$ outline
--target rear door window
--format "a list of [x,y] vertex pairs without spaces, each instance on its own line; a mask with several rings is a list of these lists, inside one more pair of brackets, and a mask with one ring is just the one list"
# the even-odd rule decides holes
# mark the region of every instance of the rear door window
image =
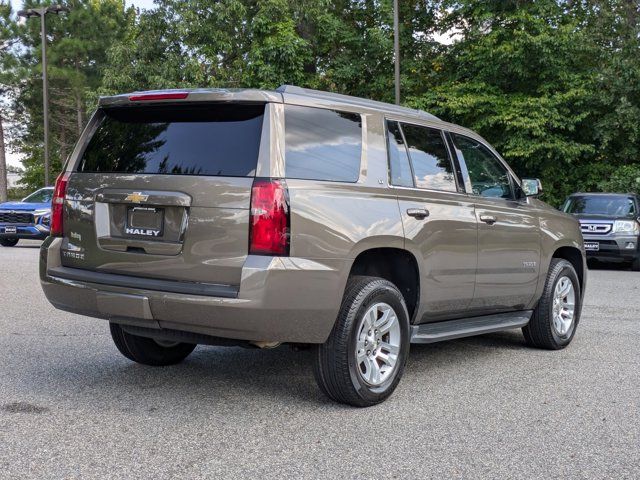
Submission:
[[405,143],[399,124],[395,121],[387,121],[389,162],[390,163],[391,185],[406,187],[414,187],[413,176]]
[[103,117],[84,152],[78,167],[79,172],[220,176],[242,177],[255,175],[258,157],[264,110],[264,105],[210,104],[194,106],[168,106],[126,107],[103,109]]
[[362,120],[359,114],[324,109],[290,105],[285,105],[285,169],[287,178],[348,182],[356,182],[359,178],[362,146]]
[[457,188],[453,166],[442,132],[436,129],[421,126],[402,123],[401,126],[408,149],[414,176],[415,186],[419,188],[456,192]]

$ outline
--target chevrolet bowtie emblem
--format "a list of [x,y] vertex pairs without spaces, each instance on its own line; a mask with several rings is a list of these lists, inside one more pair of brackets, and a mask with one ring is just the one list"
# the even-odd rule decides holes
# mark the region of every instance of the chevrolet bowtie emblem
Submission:
[[135,203],[140,203],[148,201],[149,195],[144,195],[140,192],[133,192],[125,197],[125,201],[129,201]]

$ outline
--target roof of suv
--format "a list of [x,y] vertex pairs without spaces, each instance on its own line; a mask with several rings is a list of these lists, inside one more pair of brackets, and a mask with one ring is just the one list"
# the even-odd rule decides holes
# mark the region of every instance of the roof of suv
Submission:
[[[184,93],[188,93],[188,101],[223,101],[268,102],[285,103],[284,95],[293,95],[303,97],[311,101],[316,100],[320,102],[332,102],[361,107],[366,109],[409,116],[431,121],[441,121],[437,117],[423,111],[382,102],[345,95],[309,89],[288,85],[283,85],[274,90],[208,88],[204,89],[177,89],[140,92],[104,97],[100,98],[99,106],[120,106],[136,104],[146,96],[150,97],[148,101],[176,101],[176,98],[168,99],[156,98],[158,96]],[[131,101],[130,96],[139,96],[139,101]]]

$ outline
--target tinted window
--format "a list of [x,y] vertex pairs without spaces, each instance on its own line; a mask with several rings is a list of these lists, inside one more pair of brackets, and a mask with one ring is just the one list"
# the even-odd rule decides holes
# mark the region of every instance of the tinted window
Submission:
[[457,191],[452,164],[442,135],[439,130],[402,123],[402,127],[409,151],[416,187],[448,191]]
[[634,202],[632,198],[616,196],[601,195],[593,196],[579,196],[569,198],[563,210],[568,213],[581,214],[603,215],[615,217],[622,216],[627,216],[631,217],[636,215],[636,210]]
[[456,134],[452,134],[453,141],[459,153],[466,164],[471,183],[473,194],[486,197],[503,198],[513,198],[510,176],[506,168],[492,152],[480,143],[470,138]]
[[287,105],[285,109],[286,177],[291,178],[350,182],[356,182],[359,177],[362,139],[362,127],[360,115],[323,109]]
[[53,193],[53,189],[42,189],[33,193],[24,199],[23,202],[30,203],[50,203],[52,199]]
[[398,186],[413,187],[413,177],[410,166],[407,151],[398,122],[394,121],[387,121],[388,133],[388,145],[391,179],[391,184]]
[[194,107],[166,107],[116,108],[104,110],[104,117],[84,152],[79,168],[80,172],[105,172],[161,174],[229,176],[250,176],[255,174],[262,126],[264,106],[229,104],[225,105],[206,105]]

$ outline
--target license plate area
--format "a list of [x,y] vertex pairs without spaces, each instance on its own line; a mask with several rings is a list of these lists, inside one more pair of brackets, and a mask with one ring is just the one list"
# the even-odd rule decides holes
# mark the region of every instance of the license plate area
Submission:
[[584,242],[584,245],[585,251],[599,251],[599,242]]
[[8,226],[4,227],[4,233],[9,234],[16,234],[17,232],[17,228],[14,226]]
[[145,238],[150,239],[162,237],[164,225],[164,208],[144,207],[134,206],[136,207],[127,207],[125,234],[136,238]]

